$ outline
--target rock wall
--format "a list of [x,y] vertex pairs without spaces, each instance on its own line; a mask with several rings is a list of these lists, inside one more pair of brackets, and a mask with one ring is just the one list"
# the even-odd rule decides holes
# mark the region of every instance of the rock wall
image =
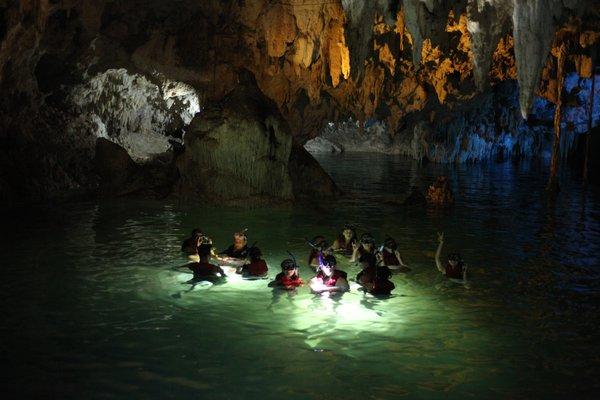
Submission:
[[[600,36],[600,7],[596,1],[554,0],[549,2],[516,0],[420,0],[334,1],[294,0],[290,2],[198,0],[60,0],[1,0],[0,5],[0,141],[0,186],[4,198],[52,197],[66,193],[98,189],[100,179],[91,162],[98,138],[105,138],[125,148],[136,163],[146,163],[181,150],[182,134],[198,112],[222,101],[238,86],[245,71],[250,71],[262,93],[272,101],[289,126],[295,142],[302,143],[316,136],[328,122],[346,121],[349,117],[362,122],[373,119],[385,123],[391,146],[411,141],[426,118],[428,137],[440,138],[427,143],[449,143],[466,132],[456,134],[436,127],[445,127],[454,110],[473,104],[480,92],[490,93],[490,87],[507,80],[519,80],[519,109],[526,115],[538,101],[537,96],[556,102],[556,76],[552,48],[558,43],[568,43],[567,70],[587,79],[591,73],[591,57]],[[450,145],[443,156],[432,156],[433,161],[444,160],[458,153]],[[453,126],[467,128],[461,116]],[[482,135],[471,131],[471,141]]]

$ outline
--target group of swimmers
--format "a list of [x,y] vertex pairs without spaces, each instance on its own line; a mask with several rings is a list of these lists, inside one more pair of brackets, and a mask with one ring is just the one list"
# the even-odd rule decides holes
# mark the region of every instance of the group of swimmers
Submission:
[[[411,271],[400,254],[397,243],[392,237],[387,237],[381,246],[377,247],[374,238],[366,232],[358,239],[355,229],[347,224],[331,245],[323,236],[317,236],[307,242],[311,247],[308,259],[308,264],[316,274],[307,284],[314,293],[326,293],[345,292],[350,289],[347,273],[337,268],[336,254],[349,257],[350,262],[358,262],[362,268],[355,280],[365,291],[374,295],[389,295],[396,286],[390,280],[393,271],[406,272]],[[247,230],[234,233],[234,243],[221,253],[216,253],[211,239],[199,229],[193,229],[191,237],[183,242],[182,249],[193,261],[186,266],[194,273],[193,281],[219,281],[226,277],[223,267],[228,266],[247,279],[267,279],[268,265],[262,257],[262,252],[255,244],[248,246]],[[441,262],[441,254],[444,242],[444,234],[439,234],[435,260],[437,268],[444,276],[451,279],[466,282],[467,268],[459,254],[455,253],[450,254],[445,264]],[[299,264],[292,254],[290,258],[281,261],[281,271],[268,286],[292,291],[304,283],[299,274]],[[216,260],[217,264],[210,263],[211,258]]]

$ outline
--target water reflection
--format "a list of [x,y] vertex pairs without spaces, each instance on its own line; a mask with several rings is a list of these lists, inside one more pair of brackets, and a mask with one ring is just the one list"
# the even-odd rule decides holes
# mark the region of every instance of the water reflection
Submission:
[[[244,210],[127,200],[86,203],[3,212],[5,236],[0,261],[6,268],[2,285],[5,340],[1,345],[11,371],[10,379],[25,388],[22,396],[41,395],[40,387],[60,397],[104,393],[123,398],[142,397],[279,398],[282,392],[288,397],[356,398],[373,397],[477,397],[526,398],[543,393],[556,397],[586,388],[598,372],[592,360],[600,354],[595,333],[600,302],[600,286],[597,266],[600,247],[599,198],[597,188],[580,191],[574,178],[562,182],[562,192],[552,203],[544,196],[545,170],[533,163],[460,166],[420,165],[390,156],[345,155],[320,160],[347,194],[335,204],[323,203],[319,209],[308,207]],[[386,234],[395,237],[412,272],[393,276],[396,289],[390,299],[377,299],[354,289],[339,298],[324,299],[310,293],[306,286],[294,292],[273,291],[265,281],[245,281],[232,277],[225,285],[188,285],[191,274],[175,269],[185,261],[179,251],[180,242],[198,225],[211,235],[220,249],[230,244],[232,232],[248,227],[251,241],[258,241],[273,276],[289,250],[303,261],[309,250],[303,239],[320,233],[332,239],[345,222],[356,223],[360,233],[370,232],[381,241]],[[414,184],[424,188],[439,174],[448,175],[455,190],[456,205],[445,209],[402,207],[398,205]],[[447,251],[460,251],[469,264],[471,289],[441,279],[433,264],[437,230],[446,232]],[[355,277],[359,267],[341,258],[339,267]],[[299,272],[306,282],[312,274],[304,264]],[[39,377],[38,385],[26,385],[34,374]]]

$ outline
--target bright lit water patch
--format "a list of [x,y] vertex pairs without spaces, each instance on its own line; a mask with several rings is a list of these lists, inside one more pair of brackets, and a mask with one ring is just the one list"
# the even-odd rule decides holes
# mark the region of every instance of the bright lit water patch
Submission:
[[[289,399],[436,398],[531,398],[590,392],[597,386],[599,348],[597,334],[600,288],[597,265],[600,250],[599,197],[596,187],[582,195],[577,183],[566,179],[557,202],[549,202],[542,194],[547,169],[528,164],[448,167],[416,165],[393,157],[370,155],[351,155],[320,159],[347,194],[337,205],[249,210],[191,207],[178,204],[125,200],[12,210],[3,214],[2,287],[3,340],[0,345],[9,373],[5,379],[18,385],[23,397],[50,393],[59,398],[124,398]],[[352,222],[381,239],[385,233],[396,237],[413,272],[393,277],[396,289],[390,299],[377,299],[355,290],[339,298],[325,299],[311,295],[305,286],[294,293],[272,291],[264,280],[232,279],[224,285],[187,285],[190,274],[175,268],[186,262],[179,252],[180,242],[196,225],[211,233],[219,247],[226,247],[233,232],[245,226],[264,252],[273,276],[290,249],[304,263],[300,274],[308,281],[306,238],[322,233],[331,238],[344,222]],[[413,184],[424,186],[440,173],[450,176],[458,203],[450,210],[408,208],[398,205]],[[434,266],[435,232],[445,230],[448,250],[460,250],[470,266],[471,289],[441,279]],[[354,277],[359,269],[343,259],[340,267]]]

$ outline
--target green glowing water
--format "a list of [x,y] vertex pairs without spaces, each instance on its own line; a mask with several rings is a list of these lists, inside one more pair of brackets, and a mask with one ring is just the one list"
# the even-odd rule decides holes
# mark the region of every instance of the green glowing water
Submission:
[[[336,205],[250,210],[190,207],[171,202],[120,200],[4,211],[2,254],[2,354],[9,371],[4,383],[17,387],[23,397],[44,394],[64,398],[336,399],[431,398],[549,398],[570,394],[587,395],[597,388],[599,349],[597,333],[600,285],[598,279],[600,197],[596,187],[583,194],[571,176],[563,177],[563,190],[555,203],[543,196],[546,168],[526,164],[459,167],[419,166],[390,156],[351,155],[319,159],[347,195]],[[395,294],[391,299],[374,299],[355,290],[336,300],[316,298],[304,286],[294,295],[270,291],[265,280],[250,282],[233,279],[225,285],[189,290],[189,275],[171,270],[185,262],[179,251],[181,241],[196,225],[210,233],[220,249],[228,245],[233,231],[249,227],[250,242],[258,241],[274,276],[288,249],[304,261],[301,274],[306,280],[311,276],[304,260],[309,250],[302,239],[323,233],[333,239],[338,227],[349,221],[381,240],[385,233],[396,237],[412,273],[394,276]],[[397,205],[413,184],[424,186],[442,172],[451,178],[457,202],[450,210],[408,208]],[[433,267],[436,231],[446,231],[447,251],[460,251],[469,265],[471,288],[444,281]],[[359,270],[344,259],[340,266],[353,277]]]

